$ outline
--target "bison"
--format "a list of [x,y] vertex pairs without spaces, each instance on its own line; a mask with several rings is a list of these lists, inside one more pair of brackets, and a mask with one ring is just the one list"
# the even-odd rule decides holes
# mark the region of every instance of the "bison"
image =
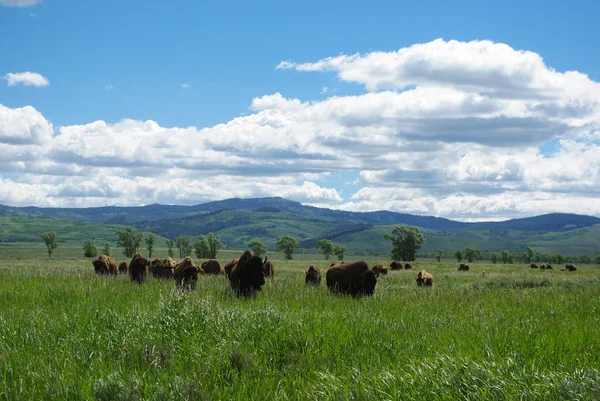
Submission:
[[376,277],[377,277],[380,275],[387,275],[388,271],[387,270],[384,266],[379,264],[380,265],[377,265],[373,266],[371,270],[373,271]]
[[127,261],[126,263],[125,261],[120,264],[118,269],[120,274],[126,274],[127,272]]
[[416,281],[418,286],[426,286],[431,287],[433,284],[433,274],[429,273],[424,270],[420,270],[418,273]]
[[151,263],[150,268],[150,274],[155,278],[160,278],[173,279],[174,275],[173,271],[174,267],[174,264],[171,264],[172,259],[168,258],[168,259],[155,258]]
[[140,284],[146,280],[151,262],[147,259],[138,251],[133,257],[129,265],[128,271],[130,275],[131,280]]
[[198,278],[199,270],[200,270],[194,262],[191,257],[187,256],[175,266],[174,271],[174,276],[175,282],[177,287],[185,289],[192,290],[196,288]]
[[224,267],[224,272],[229,279],[232,270],[237,264],[239,260],[239,258],[235,258],[228,262]]
[[535,263],[531,263],[530,267],[534,269],[537,269],[538,267],[539,266]]
[[575,265],[571,264],[567,264],[566,266],[565,264],[565,269],[568,271],[576,271],[577,269]]
[[391,269],[392,270],[398,270],[402,269],[402,263],[398,261],[395,260],[391,262],[389,266]]
[[312,265],[311,265],[306,272],[305,280],[305,284],[308,285],[319,285],[322,277],[320,269]]
[[267,260],[267,258],[265,255],[265,260],[263,264],[263,273],[265,278],[273,278],[275,274],[275,270],[274,266],[272,262]]
[[101,255],[100,257],[92,262],[96,274],[103,275],[117,275],[118,273],[116,262],[112,257],[105,255]]
[[265,284],[263,266],[267,260],[266,256],[264,261],[258,256],[252,254],[250,251],[246,250],[232,266],[229,276],[231,286],[238,296],[247,296],[252,295],[261,290],[261,286]]
[[211,274],[216,275],[221,274],[222,271],[220,265],[218,261],[214,259],[209,259],[201,264],[201,270],[203,270],[204,274]]
[[326,277],[326,281],[329,291],[333,293],[348,294],[354,297],[365,295],[372,295],[376,286],[377,278],[372,270],[369,270],[368,265],[363,261],[358,261],[345,264],[337,264],[327,270]]
[[462,263],[461,263],[458,269],[458,271],[468,271],[470,267],[468,264]]
[[406,269],[412,269],[412,265],[408,263],[406,263],[404,267]]

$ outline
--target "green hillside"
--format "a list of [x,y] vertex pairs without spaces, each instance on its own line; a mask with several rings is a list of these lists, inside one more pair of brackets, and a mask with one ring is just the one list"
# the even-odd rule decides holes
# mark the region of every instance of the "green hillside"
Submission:
[[[61,243],[80,243],[87,239],[92,239],[97,246],[102,246],[106,240],[115,245],[118,239],[116,232],[125,228],[126,226],[114,224],[106,224],[64,219],[32,217],[4,216],[0,218],[0,242],[40,242],[40,235],[45,232],[53,231],[57,232]],[[167,238],[158,235],[156,241],[162,245]],[[144,232],[144,236],[148,234],[148,232]]]
[[[345,246],[350,254],[390,254],[391,242],[384,240],[384,235],[391,233],[396,224],[370,225],[357,220],[310,215],[296,212],[243,210],[222,210],[174,219],[136,223],[136,227],[146,234],[152,232],[157,234],[157,247],[164,247],[167,238],[175,240],[179,235],[187,235],[195,239],[210,232],[217,234],[228,249],[244,249],[252,239],[260,239],[271,251],[275,250],[278,239],[285,235],[290,235],[300,241],[302,249],[314,249],[318,240],[324,238]],[[482,229],[464,229],[453,231],[445,231],[422,228],[425,240],[419,252],[431,253],[440,249],[451,252],[469,247],[485,252],[500,252],[506,250],[513,252],[523,252],[526,245],[532,246],[536,252],[577,256],[584,255],[594,256],[600,249],[600,224],[587,227],[556,231],[511,230],[502,228]],[[123,229],[124,225],[97,223],[62,219],[5,216],[0,218],[0,242],[40,242],[40,234],[47,231],[57,231],[61,243],[77,245],[89,237],[99,246],[106,241],[116,244],[118,230]]]

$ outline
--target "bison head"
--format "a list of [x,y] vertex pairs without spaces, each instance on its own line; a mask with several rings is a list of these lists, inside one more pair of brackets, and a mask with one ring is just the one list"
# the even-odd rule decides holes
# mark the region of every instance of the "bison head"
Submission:
[[366,295],[371,295],[375,292],[374,291],[377,281],[377,279],[375,273],[371,270],[366,270],[362,277],[361,289],[361,293],[365,294]]

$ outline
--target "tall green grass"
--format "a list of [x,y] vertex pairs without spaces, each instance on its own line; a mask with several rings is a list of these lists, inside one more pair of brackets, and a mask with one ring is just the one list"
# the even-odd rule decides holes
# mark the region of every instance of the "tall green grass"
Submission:
[[[150,279],[143,285],[132,284],[126,277],[96,277],[89,259],[28,258],[26,253],[21,260],[0,258],[0,399],[194,400],[268,400],[272,399],[315,400],[600,400],[600,271],[594,267],[582,267],[577,272],[541,271],[521,266],[472,265],[469,272],[456,272],[456,264],[416,263],[411,271],[394,271],[380,278],[373,297],[356,299],[328,294],[325,286],[306,288],[303,274],[310,263],[324,268],[330,264],[322,260],[276,261],[276,274],[254,298],[235,298],[224,277],[200,277],[196,292],[176,291],[172,282]],[[434,288],[418,288],[415,282],[417,271],[423,267],[435,275]],[[369,265],[388,261],[368,260]],[[219,259],[222,264],[232,255]]]

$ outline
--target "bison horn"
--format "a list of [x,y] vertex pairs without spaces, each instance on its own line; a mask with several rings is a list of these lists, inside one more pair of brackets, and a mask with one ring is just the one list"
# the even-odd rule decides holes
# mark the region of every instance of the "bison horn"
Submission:
[[267,260],[267,255],[265,255],[265,259],[263,263],[263,265],[266,264]]

